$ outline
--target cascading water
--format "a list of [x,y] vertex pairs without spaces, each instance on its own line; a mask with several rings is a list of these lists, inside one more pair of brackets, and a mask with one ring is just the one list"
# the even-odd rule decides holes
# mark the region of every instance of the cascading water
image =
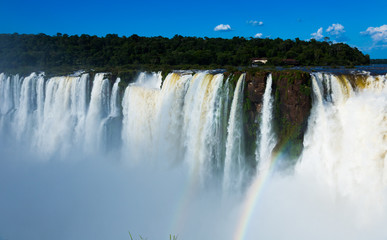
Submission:
[[[38,153],[46,157],[50,157],[54,154],[59,153],[65,155],[75,149],[82,150],[99,148],[97,142],[101,137],[97,134],[101,134],[101,121],[105,118],[109,111],[110,91],[108,79],[103,79],[104,74],[97,74],[95,79],[92,97],[90,101],[91,107],[89,111],[90,90],[89,89],[89,74],[82,74],[81,76],[55,77],[49,79],[45,81],[42,74],[38,75],[34,73],[24,79],[17,76],[9,77],[2,76],[2,85],[9,83],[12,88],[11,95],[1,95],[2,102],[8,105],[1,108],[8,112],[1,116],[3,126],[2,131],[8,131],[10,136],[26,143],[26,146],[34,147]],[[12,78],[15,81],[8,81]]]
[[153,149],[155,138],[155,134],[157,126],[156,115],[157,117],[157,108],[158,96],[160,91],[159,87],[149,83],[159,82],[161,75],[148,74],[150,75],[140,74],[137,82],[128,86],[125,92],[122,105],[123,109],[123,126],[122,135],[124,151],[125,153],[131,161],[149,161],[154,155]]
[[386,136],[387,130],[387,99],[385,94],[387,90],[385,86],[386,78],[382,76],[375,77],[371,76],[363,78],[362,84],[352,82],[356,89],[352,89],[351,82],[344,76],[336,76],[329,74],[316,73],[312,75],[314,99],[314,103],[307,133],[305,137],[304,150],[300,162],[297,167],[297,174],[304,174],[313,175],[318,181],[329,189],[333,198],[338,199],[347,199],[353,204],[359,204],[367,209],[371,206],[377,204],[383,204],[384,190],[386,186],[386,170],[385,166],[387,149],[387,140]]
[[112,149],[121,149],[121,141],[122,117],[122,111],[121,100],[119,84],[122,80],[118,77],[112,88],[110,103],[110,111],[108,117],[104,119],[103,123],[103,130],[104,134],[103,137],[106,141],[105,147],[106,145],[107,150]]
[[7,135],[12,128],[12,120],[16,109],[19,105],[20,97],[21,79],[19,75],[11,76],[6,76],[3,72],[0,76],[0,113],[1,111],[0,119],[0,133],[5,137],[9,137],[13,135]]
[[131,159],[144,160],[154,160],[165,155],[172,163],[182,161],[188,164],[192,174],[201,184],[215,172],[220,172],[219,168],[222,166],[224,146],[223,117],[224,111],[223,106],[228,99],[224,96],[229,94],[223,91],[223,84],[224,80],[222,74],[213,75],[204,72],[193,75],[173,73],[168,75],[165,80],[162,89],[158,88],[161,76],[141,74],[137,81],[126,89],[123,101],[123,130],[122,135],[125,146],[124,150]]
[[[6,146],[16,146],[35,159],[66,159],[79,154],[85,158],[113,161],[150,166],[159,165],[168,168],[182,166],[188,169],[186,188],[202,186],[206,189],[221,189],[225,198],[235,196],[239,199],[247,193],[246,209],[251,209],[270,173],[277,154],[273,152],[278,137],[272,125],[274,120],[276,80],[269,74],[266,80],[261,110],[256,117],[260,119],[257,135],[255,154],[256,163],[248,163],[245,140],[244,115],[245,82],[248,78],[243,74],[234,82],[235,76],[226,78],[224,74],[213,74],[209,72],[187,72],[170,72],[163,81],[162,73],[140,73],[135,81],[123,89],[121,79],[117,78],[113,84],[108,74],[98,73],[92,79],[90,74],[80,73],[70,76],[45,78],[44,74],[33,73],[26,77],[15,75],[0,74],[0,147],[7,141],[14,143]],[[379,210],[386,206],[384,193],[387,185],[387,95],[386,76],[356,75],[338,75],[327,73],[311,73],[313,103],[304,140],[304,148],[292,176],[288,176],[292,185],[294,179],[315,179],[324,191],[328,190],[333,201],[349,203],[367,212],[371,208]],[[152,203],[163,205],[166,201],[161,195],[152,195]],[[235,239],[242,239],[246,227],[242,225],[235,235]],[[233,222],[230,229],[239,224],[247,224],[249,217]],[[144,178],[139,177],[137,182],[130,182],[134,186],[145,186]],[[149,191],[154,191],[162,180],[156,179]],[[131,196],[141,191],[136,187]],[[248,171],[253,165],[258,167],[253,171]],[[192,206],[173,202],[183,207]],[[249,176],[254,171],[257,176]],[[282,189],[277,194],[282,197]],[[97,199],[104,199],[99,194]]]
[[184,74],[170,73],[163,82],[163,86],[160,93],[158,104],[158,110],[157,118],[158,126],[156,134],[158,136],[155,150],[158,154],[158,156],[167,158],[172,163],[180,163],[184,156],[184,140],[182,132],[184,132],[183,128],[184,122],[184,112],[183,112],[185,96],[189,82],[192,77],[190,73]]
[[72,95],[72,113],[75,119],[76,124],[75,127],[74,139],[75,145],[79,146],[83,145],[85,129],[86,119],[90,98],[90,78],[88,74],[82,74],[80,78],[76,78],[75,84],[72,84],[72,91],[71,89]]
[[[18,108],[16,112],[15,121],[15,125],[13,129],[15,131],[17,139],[21,139],[23,137],[27,137],[22,140],[30,141],[30,137],[34,135],[34,129],[37,124],[36,120],[37,98],[37,80],[40,76],[33,73],[24,79],[21,88],[20,99],[20,103]],[[41,90],[41,88],[38,89]]]
[[110,110],[110,83],[103,73],[98,73],[95,77],[91,94],[89,109],[86,118],[85,134],[85,138],[86,150],[91,153],[100,148],[104,146],[102,137],[103,133],[103,120],[109,116]]
[[256,153],[257,161],[259,164],[259,171],[265,171],[269,166],[270,168],[272,150],[274,149],[276,143],[271,124],[273,116],[273,109],[272,86],[272,75],[270,74],[266,81],[266,86],[263,98],[263,103],[261,115],[261,120],[260,131],[258,135],[257,142],[257,148]]
[[214,76],[204,73],[193,76],[191,80],[185,99],[184,114],[184,129],[186,129],[186,137],[185,148],[187,149],[185,157],[189,164],[194,174],[198,174],[200,179],[202,181],[212,175],[212,167],[216,161],[217,162],[220,157],[220,153],[216,148],[222,144],[221,139],[217,134],[220,134],[221,109],[219,106],[221,99],[221,88],[223,84],[223,76],[220,74]]
[[228,126],[228,135],[227,140],[225,162],[224,171],[224,175],[223,188],[225,192],[230,193],[237,191],[239,191],[243,183],[244,179],[245,166],[244,161],[244,150],[243,125],[242,127],[243,119],[242,107],[243,105],[243,97],[244,79],[246,75],[242,74],[239,79],[236,85],[234,93],[234,97],[232,102]]
[[78,146],[83,143],[85,130],[85,121],[88,103],[88,91],[89,77],[86,73],[81,76],[67,77],[56,77],[48,79],[45,85],[45,97],[42,101],[43,111],[42,109],[41,121],[39,125],[37,139],[36,143],[39,150],[48,156],[57,152],[65,154],[73,148]]
[[76,81],[78,81],[80,77],[70,77],[66,78],[58,77],[53,78],[49,79],[46,85],[46,99],[44,103],[41,125],[39,124],[37,140],[37,147],[46,154],[51,154],[57,151],[67,152],[71,147],[72,132],[76,125],[76,115],[73,114],[77,112],[76,105],[73,105],[76,99],[71,98],[76,94],[71,90],[80,91],[71,85],[76,85]]
[[[222,74],[211,74],[202,72],[197,74],[187,73],[172,73],[167,76],[161,89],[161,73],[141,73],[135,82],[127,87],[121,103],[119,84],[121,80],[118,78],[112,87],[104,73],[96,73],[91,86],[89,74],[83,73],[66,77],[55,77],[45,80],[43,75],[32,74],[25,78],[1,74],[1,117],[2,131],[10,131],[16,138],[31,142],[38,152],[47,157],[57,153],[65,154],[74,150],[91,153],[104,149],[121,148],[124,155],[132,161],[157,158],[157,156],[168,156],[171,162],[186,162],[192,171],[202,183],[214,174],[222,176],[226,152],[231,155],[233,150],[226,148],[228,122],[236,134],[243,124],[237,115],[229,121],[229,84]],[[243,88],[242,80],[240,80],[235,91],[231,115],[240,114]],[[229,148],[233,148],[231,135]],[[12,126],[11,131],[4,126]]]
[[[1,117],[1,133],[28,142],[37,147],[38,151],[48,156],[57,152],[65,153],[74,147],[83,151],[121,146],[121,137],[123,141],[122,149],[133,159],[156,159],[158,154],[168,156],[172,162],[184,161],[189,164],[193,174],[198,174],[201,182],[216,173],[223,178],[223,189],[237,189],[242,182],[244,163],[242,117],[244,74],[240,77],[235,87],[231,108],[227,107],[229,103],[228,81],[220,74],[214,75],[203,72],[194,75],[187,73],[172,73],[167,76],[161,89],[161,73],[140,74],[137,81],[126,89],[121,106],[121,99],[119,87],[120,78],[111,86],[104,74],[96,74],[91,92],[88,74],[66,77],[55,77],[45,80],[43,75],[34,73],[27,77],[0,75],[1,99],[0,105]],[[344,156],[353,155],[352,149],[359,149],[373,141],[379,148],[357,154],[353,159],[362,158],[371,154],[375,160],[384,155],[383,139],[384,127],[384,76],[356,78],[350,81],[344,76],[320,73],[312,74],[314,104],[305,141],[305,149],[299,169],[304,169],[309,164],[321,171],[331,165],[329,172],[333,176],[323,176],[331,185],[340,186],[346,181],[356,181],[347,179],[340,184],[336,184],[335,168],[343,163]],[[271,92],[272,78],[269,74],[264,94],[256,152],[258,165],[262,167],[268,160],[275,143],[272,127],[273,98]],[[329,159],[329,162],[315,160],[313,164],[305,159]],[[358,107],[367,114],[353,115]],[[355,163],[360,166],[360,159]],[[346,172],[340,168],[339,172]]]

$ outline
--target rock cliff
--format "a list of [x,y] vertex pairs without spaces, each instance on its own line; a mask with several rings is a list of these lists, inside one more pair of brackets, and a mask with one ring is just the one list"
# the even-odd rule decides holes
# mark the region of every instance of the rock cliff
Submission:
[[259,124],[259,113],[261,111],[266,84],[266,78],[271,72],[273,81],[272,92],[274,99],[274,128],[278,141],[276,148],[277,152],[285,153],[294,158],[298,156],[301,152],[302,148],[303,137],[306,130],[308,118],[310,114],[311,104],[311,85],[310,74],[306,72],[290,70],[283,70],[270,72],[266,71],[248,72],[246,76],[245,102],[247,103],[245,109],[246,126],[245,129],[248,143],[255,140]]

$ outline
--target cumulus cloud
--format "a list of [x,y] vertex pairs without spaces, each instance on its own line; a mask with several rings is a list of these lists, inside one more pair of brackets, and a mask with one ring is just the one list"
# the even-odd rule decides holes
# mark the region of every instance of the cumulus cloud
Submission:
[[232,30],[229,24],[221,24],[217,25],[214,29],[214,31],[230,31]]
[[333,24],[327,28],[326,32],[334,39],[333,41],[334,43],[341,42],[345,42],[349,40],[349,38],[345,35],[345,31],[344,26],[338,23],[334,24]]
[[254,38],[262,38],[263,33],[262,35],[262,33],[258,33],[254,35]]
[[378,43],[380,42],[387,43],[387,25],[383,25],[379,27],[368,27],[366,31],[361,32],[361,34],[365,35],[369,35],[373,39],[374,43]]
[[311,35],[313,40],[314,39],[319,40],[323,38],[324,37],[322,33],[323,33],[323,29],[321,26],[316,33],[312,33]]
[[344,26],[338,23],[337,24],[333,24],[327,28],[326,32],[333,36],[340,36],[345,33]]
[[261,21],[253,20],[249,20],[251,21],[247,21],[247,23],[253,26],[262,26],[263,24],[263,22]]

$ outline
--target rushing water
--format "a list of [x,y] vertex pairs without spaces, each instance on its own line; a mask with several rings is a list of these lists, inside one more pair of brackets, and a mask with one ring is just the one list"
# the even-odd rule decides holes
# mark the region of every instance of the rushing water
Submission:
[[324,74],[314,74],[312,78],[314,95],[315,99],[308,132],[305,138],[304,144],[305,148],[297,170],[299,174],[312,174],[331,191],[332,197],[336,199],[346,198],[350,200],[352,204],[360,204],[366,212],[370,206],[384,203],[384,192],[387,183],[386,179],[387,129],[387,88],[385,88],[386,77],[382,76],[359,78],[354,90],[347,78]]
[[242,111],[243,99],[242,92],[243,94],[244,76],[245,75],[241,75],[236,85],[233,101],[232,102],[229,120],[228,127],[227,143],[224,172],[224,191],[234,193],[240,188],[243,178],[245,170],[244,157],[244,141],[242,128],[242,124],[243,120],[241,119],[243,115]]
[[261,120],[262,122],[260,128],[260,133],[257,139],[259,141],[257,145],[256,154],[259,165],[261,171],[269,167],[271,158],[271,155],[276,143],[274,134],[272,128],[271,124],[273,120],[273,108],[272,85],[272,75],[270,74],[267,79],[265,92],[264,92],[262,112],[261,115]]
[[[167,238],[169,233],[181,234],[181,239],[322,239],[386,239],[387,232],[380,227],[386,221],[387,147],[387,95],[386,76],[356,75],[336,75],[322,72],[311,74],[313,104],[304,141],[304,149],[293,171],[282,174],[276,167],[281,152],[273,152],[277,139],[272,127],[274,98],[272,75],[267,77],[261,112],[256,117],[260,125],[257,134],[255,156],[257,169],[251,172],[251,164],[246,163],[243,110],[245,75],[241,75],[234,87],[223,74],[178,72],[169,74],[163,82],[161,73],[141,73],[135,82],[122,89],[119,77],[113,81],[105,73],[98,73],[93,78],[88,74],[47,78],[42,74],[33,73],[27,76],[0,74],[0,194],[0,239],[105,239],[109,238],[128,239],[127,230],[139,231],[150,239]],[[283,231],[278,231],[278,227],[283,225]]]

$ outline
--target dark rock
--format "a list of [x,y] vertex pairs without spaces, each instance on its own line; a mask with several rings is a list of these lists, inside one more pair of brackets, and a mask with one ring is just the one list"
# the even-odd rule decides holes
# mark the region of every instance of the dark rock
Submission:
[[246,77],[247,89],[248,97],[251,102],[255,104],[262,103],[264,93],[266,84],[266,77],[268,73],[266,72],[258,72],[254,74],[253,75],[248,73],[247,73]]
[[[274,126],[278,139],[277,149],[281,149],[283,145],[287,143],[291,147],[296,144],[301,145],[295,154],[299,154],[302,147],[303,138],[311,108],[311,87],[310,74],[305,72],[288,70],[282,71],[276,71],[272,72],[273,81],[272,92],[274,99]],[[270,72],[262,71],[261,72],[249,73],[246,74],[246,98],[251,102],[252,106],[247,110],[245,109],[248,118],[247,125],[252,125],[254,124],[252,119],[259,118],[262,107],[264,94],[266,86],[266,79]],[[254,134],[255,128],[252,134],[250,132],[250,141],[257,137]],[[252,129],[247,126],[246,128]]]

